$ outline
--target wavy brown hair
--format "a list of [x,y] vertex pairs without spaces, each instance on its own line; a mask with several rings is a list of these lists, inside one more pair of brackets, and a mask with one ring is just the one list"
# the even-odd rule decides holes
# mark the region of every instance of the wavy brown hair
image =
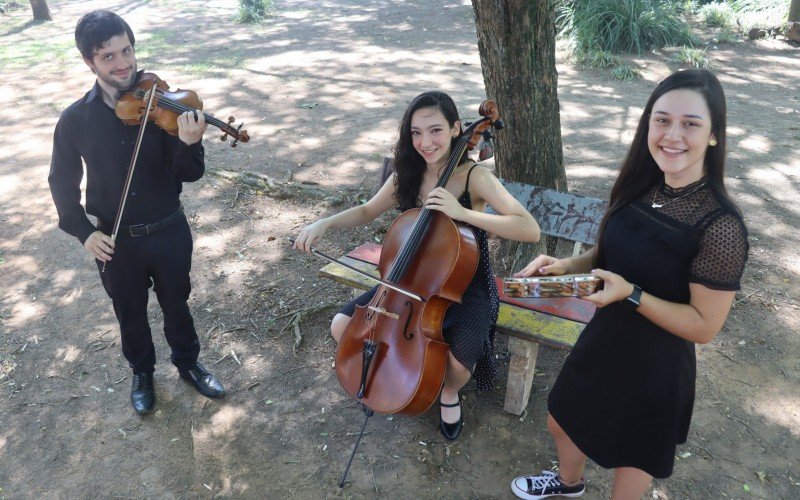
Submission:
[[726,104],[724,92],[718,79],[710,71],[699,69],[691,69],[674,73],[658,84],[650,96],[640,119],[630,148],[621,166],[619,174],[610,194],[609,207],[601,223],[597,241],[597,250],[594,265],[598,264],[602,255],[602,240],[607,221],[615,212],[639,198],[649,190],[659,185],[663,180],[663,174],[650,152],[648,145],[649,121],[654,103],[663,95],[673,90],[692,90],[702,95],[710,111],[711,125],[711,132],[718,142],[716,146],[707,148],[704,161],[704,172],[708,179],[708,184],[723,205],[733,212],[739,214],[739,210],[728,194],[724,185],[724,177],[726,150]]
[[[399,128],[399,137],[394,149],[394,169],[396,174],[395,181],[395,200],[399,210],[403,211],[421,206],[421,200],[419,192],[426,166],[425,160],[415,149],[412,142],[411,127],[412,116],[417,110],[425,108],[435,108],[441,111],[451,128],[460,120],[456,106],[451,97],[442,91],[430,91],[421,94],[414,98],[406,109]],[[451,140],[450,150],[452,150],[458,140],[458,136]],[[466,160],[466,151],[460,160],[459,164]]]

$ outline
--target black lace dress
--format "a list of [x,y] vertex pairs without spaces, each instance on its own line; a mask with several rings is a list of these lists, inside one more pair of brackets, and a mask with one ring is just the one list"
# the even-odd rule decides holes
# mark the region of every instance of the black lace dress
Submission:
[[[499,307],[498,293],[489,256],[487,235],[486,231],[470,226],[475,234],[480,256],[476,273],[463,295],[461,303],[454,303],[448,308],[443,321],[443,335],[454,357],[462,364],[470,370],[477,387],[482,390],[492,389],[496,371],[494,360],[494,336]],[[339,312],[352,317],[356,306],[363,306],[370,302],[377,288],[373,287],[344,306]],[[469,189],[469,181],[474,165],[469,171],[464,191],[458,199],[461,205],[468,209],[473,209]]]
[[[617,303],[599,309],[583,331],[566,360],[548,398],[548,410],[582,452],[604,468],[635,467],[657,478],[668,478],[672,473],[676,445],[686,441],[694,404],[696,371],[695,345],[657,326],[637,312]],[[604,251],[598,267],[619,274],[648,293],[670,302],[689,303],[689,283],[701,284],[714,290],[738,290],[748,252],[747,231],[740,216],[724,206],[706,183],[692,193],[705,179],[680,189],[665,187],[650,191],[637,201],[621,209],[608,222],[603,239]],[[654,197],[662,207],[652,208]]]

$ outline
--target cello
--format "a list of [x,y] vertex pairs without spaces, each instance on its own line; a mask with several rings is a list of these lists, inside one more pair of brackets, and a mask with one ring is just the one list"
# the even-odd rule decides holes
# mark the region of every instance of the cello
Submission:
[[[385,237],[378,267],[382,280],[371,301],[366,306],[358,306],[340,339],[336,354],[336,374],[341,385],[364,409],[366,418],[339,486],[343,485],[368,419],[374,413],[418,415],[424,412],[435,402],[443,383],[447,367],[449,345],[445,342],[442,331],[443,319],[450,304],[459,301],[477,269],[479,253],[473,230],[466,224],[454,221],[442,213],[422,207],[405,211],[392,224]],[[478,107],[482,118],[471,124],[459,138],[435,187],[445,187],[466,151],[473,149],[482,135],[488,139],[492,128],[499,129],[503,127],[496,104],[488,99]]]

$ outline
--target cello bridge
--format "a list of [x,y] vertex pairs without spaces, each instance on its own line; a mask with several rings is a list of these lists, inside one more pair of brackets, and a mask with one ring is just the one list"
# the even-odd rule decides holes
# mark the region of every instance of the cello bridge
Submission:
[[399,319],[399,315],[391,312],[387,311],[383,308],[371,306],[368,306],[368,310],[372,311],[376,313],[384,315],[396,320]]

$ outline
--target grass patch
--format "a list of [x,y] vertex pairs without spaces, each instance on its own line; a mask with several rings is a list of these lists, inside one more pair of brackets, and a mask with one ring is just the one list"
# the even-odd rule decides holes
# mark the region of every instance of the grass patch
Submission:
[[696,68],[706,69],[710,66],[707,58],[707,51],[684,46],[679,49],[672,57],[673,61],[685,65]]
[[705,25],[711,27],[730,28],[736,25],[736,15],[731,7],[727,3],[719,2],[713,2],[702,6],[698,12]]
[[239,0],[239,8],[235,20],[240,23],[254,23],[262,21],[267,18],[269,11],[272,6],[272,0]]
[[615,53],[641,53],[646,50],[673,45],[697,45],[687,26],[680,16],[679,2],[648,0],[564,0],[558,9],[559,36],[575,38],[578,50],[585,52],[600,50]]
[[782,27],[787,22],[790,1],[786,0],[727,0],[732,9],[737,15],[741,29],[746,32],[753,28],[758,28],[769,30]]
[[731,29],[727,28],[723,28],[714,38],[715,43],[724,44],[736,45],[740,43],[741,37],[738,33]]
[[579,52],[577,55],[577,63],[583,67],[594,69],[601,69],[618,66],[622,64],[622,61],[620,57],[609,52],[601,50],[593,50],[586,52]]
[[626,81],[641,78],[640,72],[635,68],[626,64],[622,64],[613,69],[610,74],[613,79],[620,81]]
[[73,41],[56,41],[46,38],[34,40],[23,43],[17,43],[0,45],[0,65],[4,70],[26,68],[44,63],[52,64],[57,63],[62,65],[73,59],[78,53]]

